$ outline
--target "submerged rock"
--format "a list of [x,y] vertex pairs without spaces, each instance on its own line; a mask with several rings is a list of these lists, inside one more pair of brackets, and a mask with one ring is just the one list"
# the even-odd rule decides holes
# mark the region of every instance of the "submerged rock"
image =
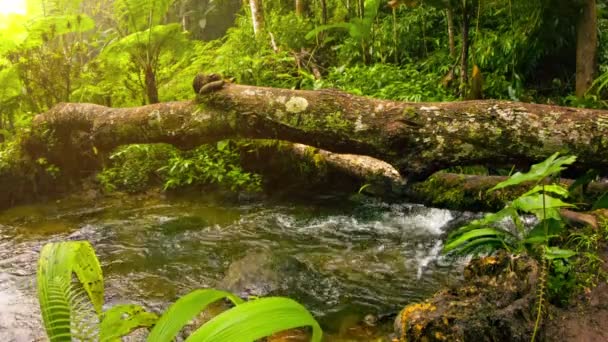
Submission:
[[218,284],[219,289],[226,290],[245,298],[252,296],[264,296],[277,291],[283,288],[280,275],[279,269],[282,265],[274,259],[271,253],[265,250],[260,250],[248,253],[245,257],[232,263],[229,267],[224,277]]
[[[242,258],[231,263],[223,279],[218,282],[216,288],[232,292],[242,298],[257,297],[272,295],[287,295],[287,290],[301,294],[309,293],[321,282],[322,276],[313,270],[309,266],[292,256],[276,255],[267,249],[251,250]],[[298,300],[301,298],[292,298]]]
[[425,302],[407,305],[395,319],[394,327],[396,335],[404,341],[530,341],[534,328],[536,294],[539,271],[536,261],[528,257],[512,258],[506,255],[499,255],[472,260],[465,269],[463,283],[458,286],[441,291]]

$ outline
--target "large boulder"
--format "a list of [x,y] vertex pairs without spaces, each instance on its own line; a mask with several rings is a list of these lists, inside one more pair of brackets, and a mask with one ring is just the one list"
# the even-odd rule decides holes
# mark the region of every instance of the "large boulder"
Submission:
[[533,258],[523,256],[517,257],[502,254],[472,260],[465,269],[463,283],[439,292],[427,301],[408,305],[397,316],[394,323],[395,334],[402,340],[410,341],[530,341],[535,326],[536,295],[539,276],[539,266]]

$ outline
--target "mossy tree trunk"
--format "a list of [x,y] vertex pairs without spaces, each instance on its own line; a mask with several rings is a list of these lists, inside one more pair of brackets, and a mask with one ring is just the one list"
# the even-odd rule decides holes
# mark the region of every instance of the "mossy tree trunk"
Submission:
[[[78,155],[108,151],[120,145],[136,143],[168,143],[186,149],[228,138],[252,138],[275,139],[300,143],[336,152],[371,156],[392,164],[407,179],[422,179],[436,171],[458,165],[487,165],[495,167],[535,163],[558,151],[577,155],[580,166],[608,170],[608,111],[489,100],[437,103],[412,103],[381,100],[347,94],[336,90],[305,91],[226,84],[220,86],[215,80],[213,89],[203,86],[197,100],[162,103],[132,108],[112,108],[91,104],[63,103],[36,117],[33,131],[25,146],[33,156],[45,156],[60,165],[68,152]],[[75,157],[80,165],[83,159]]]

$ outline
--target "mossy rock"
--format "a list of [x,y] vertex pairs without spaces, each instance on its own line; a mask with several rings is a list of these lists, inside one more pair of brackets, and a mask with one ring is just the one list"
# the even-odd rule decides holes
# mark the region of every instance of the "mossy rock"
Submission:
[[538,265],[534,259],[527,257],[516,258],[503,254],[473,260],[465,269],[463,282],[457,286],[440,291],[427,301],[408,305],[399,313],[394,323],[395,334],[402,341],[530,341],[534,328],[534,317],[536,298],[536,286],[538,278]]

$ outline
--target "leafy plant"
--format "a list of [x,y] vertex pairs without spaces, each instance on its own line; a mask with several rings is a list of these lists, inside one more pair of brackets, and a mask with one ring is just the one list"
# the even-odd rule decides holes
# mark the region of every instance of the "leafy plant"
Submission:
[[312,329],[312,342],[321,341],[322,332],[317,322],[304,307],[291,299],[279,297],[262,298],[246,302],[228,292],[211,289],[195,290],[179,299],[159,318],[153,313],[148,312],[141,306],[132,304],[115,306],[103,312],[104,290],[102,270],[93,248],[88,241],[69,241],[48,244],[43,247],[38,264],[37,280],[40,305],[46,331],[50,341],[55,342],[72,341],[72,339],[116,342],[136,329],[153,327],[147,339],[151,342],[168,342],[173,341],[181,329],[211,304],[219,300],[227,299],[236,306],[223,312],[198,328],[185,340],[192,342],[202,341],[211,342],[231,341],[240,342],[250,342],[284,330],[306,326]]
[[142,191],[152,185],[161,185],[164,181],[164,173],[157,171],[165,165],[174,153],[177,153],[174,147],[167,145],[149,145],[135,144],[121,147],[114,152],[110,157],[111,164],[97,175],[97,179],[105,191],[110,192],[118,190],[134,193]]
[[[513,254],[527,253],[537,257],[541,266],[537,291],[538,296],[536,320],[532,337],[534,341],[539,328],[549,292],[559,293],[562,288],[571,286],[570,280],[567,276],[569,269],[568,258],[577,255],[575,251],[550,245],[550,239],[558,236],[565,226],[560,213],[560,209],[575,206],[560,199],[569,197],[569,190],[556,183],[544,184],[547,179],[558,174],[577,159],[573,156],[559,157],[559,153],[555,153],[543,162],[533,165],[528,173],[518,172],[487,191],[495,191],[516,185],[531,184],[532,188],[514,200],[498,213],[487,214],[482,218],[460,228],[450,235],[444,248],[444,252],[452,252],[462,254],[492,253],[503,249]],[[530,229],[525,226],[520,217],[522,213],[534,215],[539,222]],[[509,220],[515,227],[515,231],[504,224]]]
[[232,147],[230,140],[224,140],[219,142],[215,145],[204,145],[196,149],[189,153],[174,153],[166,166],[160,170],[166,172],[165,189],[171,189],[184,186],[208,184],[216,184],[234,191],[242,190],[253,191],[259,191],[261,187],[261,178],[259,175],[246,172],[240,167],[239,155],[236,149]]
[[[538,252],[537,248],[541,246],[547,259],[564,258],[571,257],[573,253],[554,247],[549,247],[549,239],[560,233],[564,228],[559,209],[575,206],[561,199],[569,197],[569,190],[558,184],[546,184],[542,183],[549,177],[556,175],[577,159],[572,156],[561,157],[556,153],[543,162],[532,166],[529,172],[525,173],[518,172],[487,191],[496,191],[507,187],[529,183],[532,187],[529,191],[514,200],[499,212],[485,215],[482,219],[474,221],[450,234],[444,248],[444,252],[454,252],[460,254],[476,254],[484,252],[494,252],[500,249],[504,249],[511,253]],[[532,214],[537,218],[538,222],[532,229],[528,229],[520,218],[520,214]],[[511,223],[515,231],[507,224]]]

